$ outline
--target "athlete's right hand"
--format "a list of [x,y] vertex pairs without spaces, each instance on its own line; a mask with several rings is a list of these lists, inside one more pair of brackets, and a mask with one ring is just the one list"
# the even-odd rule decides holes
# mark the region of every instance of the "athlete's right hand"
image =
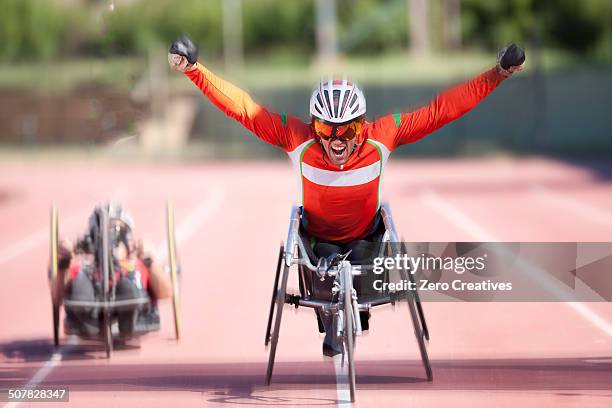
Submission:
[[197,47],[191,39],[187,35],[182,35],[171,44],[168,54],[168,60],[171,68],[183,72],[185,72],[193,70],[198,59],[199,52]]

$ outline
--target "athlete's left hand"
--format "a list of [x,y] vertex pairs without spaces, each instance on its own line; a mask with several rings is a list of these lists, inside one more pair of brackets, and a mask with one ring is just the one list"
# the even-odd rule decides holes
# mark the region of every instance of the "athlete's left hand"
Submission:
[[510,44],[502,49],[498,54],[498,71],[504,75],[508,76],[523,69],[525,62],[525,53],[523,49],[514,43],[510,43]]

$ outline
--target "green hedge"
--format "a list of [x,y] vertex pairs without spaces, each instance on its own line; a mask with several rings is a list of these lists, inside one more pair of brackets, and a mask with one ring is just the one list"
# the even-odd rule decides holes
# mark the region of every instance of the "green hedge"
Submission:
[[[118,1],[114,12],[108,12],[105,1],[82,0],[79,7],[71,7],[59,0],[0,0],[0,59],[5,61],[32,60],[62,56],[100,56],[142,53],[154,44],[166,45],[170,39],[184,32],[191,34],[207,53],[218,57],[222,47],[222,0],[137,0],[125,3]],[[463,40],[465,46],[495,49],[510,39],[525,44],[539,38],[544,46],[570,50],[580,55],[612,61],[612,0],[461,0]],[[294,53],[308,54],[315,48],[314,21],[314,0],[243,0],[243,38],[246,52],[251,54],[287,49]],[[344,52],[373,54],[406,47],[408,42],[407,0],[337,0],[339,46]],[[441,0],[431,0],[433,38],[439,36]]]
[[4,60],[37,59],[54,56],[63,42],[65,31],[65,22],[67,15],[64,10],[54,7],[51,3],[34,0],[0,0],[0,57]]
[[464,44],[476,44],[492,49],[511,39],[523,43],[531,41],[540,41],[543,46],[562,49],[612,62],[612,0],[526,0],[462,0],[462,19]]

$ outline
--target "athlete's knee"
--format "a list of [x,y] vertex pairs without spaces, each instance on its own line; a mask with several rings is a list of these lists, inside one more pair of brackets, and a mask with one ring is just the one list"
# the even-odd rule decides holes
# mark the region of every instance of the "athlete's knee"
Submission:
[[327,258],[335,254],[341,253],[342,249],[340,246],[328,243],[319,242],[314,247],[314,251],[316,256],[322,258]]
[[357,240],[347,245],[347,250],[351,250],[351,252],[347,258],[350,262],[355,263],[363,264],[364,263],[370,263],[375,256],[377,251],[378,243],[364,240]]
[[86,273],[81,272],[71,281],[69,289],[68,294],[69,299],[73,300],[86,301],[91,301],[95,300],[95,291],[93,282]]
[[143,295],[143,292],[135,280],[129,277],[123,276],[119,280],[117,284],[116,291],[116,295],[118,299],[132,299],[140,297]]

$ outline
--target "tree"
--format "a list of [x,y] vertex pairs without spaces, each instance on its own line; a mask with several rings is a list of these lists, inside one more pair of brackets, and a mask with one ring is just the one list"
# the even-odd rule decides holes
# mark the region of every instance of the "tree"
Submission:
[[409,40],[411,52],[417,55],[424,55],[430,53],[429,23],[428,0],[408,0],[408,9],[410,25]]
[[443,45],[445,49],[456,50],[461,47],[461,0],[442,0],[442,29]]
[[336,30],[336,4],[335,0],[316,0],[315,14],[316,26],[316,40],[319,59],[322,61],[336,61],[338,49]]

